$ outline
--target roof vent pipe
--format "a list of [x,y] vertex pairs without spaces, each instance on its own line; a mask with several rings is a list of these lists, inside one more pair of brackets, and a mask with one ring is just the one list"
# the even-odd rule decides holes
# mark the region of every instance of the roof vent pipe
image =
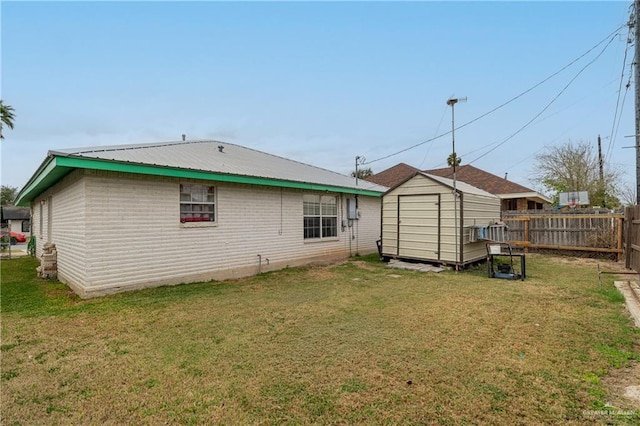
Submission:
[[220,152],[222,153],[224,149],[224,146],[223,145],[219,145],[218,148],[219,152]]
[[185,141],[186,139],[186,134],[182,134],[182,141]]

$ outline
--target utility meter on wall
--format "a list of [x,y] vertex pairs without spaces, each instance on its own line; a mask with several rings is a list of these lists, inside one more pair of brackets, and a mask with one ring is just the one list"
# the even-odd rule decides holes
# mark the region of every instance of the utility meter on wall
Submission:
[[347,201],[347,218],[350,220],[358,220],[359,216],[357,206],[357,200],[354,198],[348,198]]

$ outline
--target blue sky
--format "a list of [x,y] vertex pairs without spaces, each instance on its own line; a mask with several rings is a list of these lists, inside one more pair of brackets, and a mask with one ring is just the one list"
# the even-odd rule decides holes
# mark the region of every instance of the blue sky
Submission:
[[[214,139],[235,143],[347,174],[354,169],[354,157],[363,156],[375,173],[402,162],[424,169],[444,167],[451,150],[450,134],[402,153],[378,160],[451,130],[451,109],[445,101],[452,96],[469,98],[455,107],[456,126],[469,122],[536,85],[606,39],[581,60],[512,103],[456,131],[456,149],[462,161],[530,187],[535,155],[547,146],[582,140],[595,144],[600,133],[607,161],[625,173],[622,183],[635,185],[635,151],[622,147],[633,145],[634,113],[633,83],[622,103],[634,50],[626,43],[630,2],[67,2],[1,2],[2,29],[1,98],[16,109],[15,130],[6,130],[2,146],[2,185],[22,187],[51,149],[178,140],[184,132],[188,139]],[[514,137],[509,137],[539,114],[538,118]],[[614,126],[616,104],[619,110],[620,125]],[[619,36],[606,37],[620,27]],[[486,151],[503,141],[492,153]],[[624,52],[630,48],[623,68]],[[623,92],[618,98],[621,79]]]

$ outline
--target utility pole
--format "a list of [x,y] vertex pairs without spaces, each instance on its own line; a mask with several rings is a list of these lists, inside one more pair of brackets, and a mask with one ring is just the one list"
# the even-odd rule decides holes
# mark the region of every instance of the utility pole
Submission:
[[453,187],[454,209],[454,223],[455,269],[456,273],[459,269],[458,250],[459,241],[458,240],[458,224],[457,211],[458,195],[456,185],[456,171],[457,155],[455,149],[455,131],[454,108],[455,104],[459,102],[466,102],[467,98],[449,98],[446,103],[452,108],[452,155],[453,177]]
[[635,54],[634,58],[635,88],[635,131],[636,165],[636,205],[640,205],[640,64],[640,25],[638,25],[638,13],[640,9],[640,0],[634,0],[634,9],[632,18],[630,21],[629,26],[634,25],[635,35]]
[[597,139],[598,147],[598,151],[599,173],[599,190],[602,196],[602,207],[606,207],[606,197],[604,179],[603,161],[601,141],[601,137],[599,134]]
[[601,137],[599,134],[597,139],[598,143],[598,149],[599,169],[599,174],[600,184],[603,185],[604,181],[603,165],[603,161],[601,143]]
[[355,183],[357,187],[358,185],[358,165],[360,158],[360,156],[356,156],[355,159]]

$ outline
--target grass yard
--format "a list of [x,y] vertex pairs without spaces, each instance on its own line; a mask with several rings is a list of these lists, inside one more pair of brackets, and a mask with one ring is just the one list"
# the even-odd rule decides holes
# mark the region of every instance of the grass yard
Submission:
[[36,259],[25,258],[2,261],[1,418],[1,424],[307,424],[311,423],[372,424],[532,424],[639,423],[640,411],[623,406],[608,407],[609,395],[601,378],[615,369],[625,369],[640,358],[640,335],[623,309],[623,298],[613,286],[613,276],[604,276],[604,288],[599,290],[595,261],[565,260],[536,255],[528,258],[528,278],[525,282],[487,279],[483,267],[457,274],[449,271],[440,274],[390,270],[375,257],[354,259],[339,265],[284,270],[237,281],[202,283],[145,290],[86,300],[77,299],[65,285],[35,278]]

